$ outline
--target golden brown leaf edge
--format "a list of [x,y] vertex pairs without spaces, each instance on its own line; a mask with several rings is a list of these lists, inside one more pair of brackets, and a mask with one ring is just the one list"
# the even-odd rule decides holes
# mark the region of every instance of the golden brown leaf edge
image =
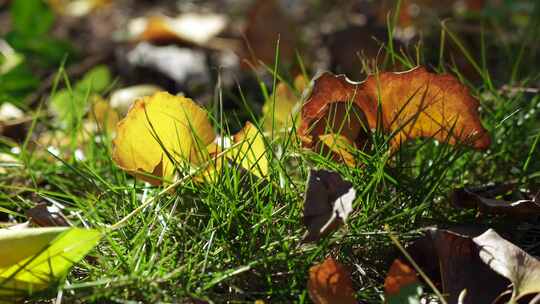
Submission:
[[404,141],[416,138],[431,138],[452,144],[463,144],[480,150],[487,149],[491,141],[489,135],[480,122],[478,110],[479,103],[470,93],[468,88],[451,75],[430,73],[423,66],[404,72],[385,72],[368,76],[365,81],[357,83],[352,82],[343,75],[337,75],[327,72],[322,74],[313,81],[311,91],[301,110],[301,124],[298,131],[306,147],[315,149],[321,145],[318,137],[327,134],[339,134],[349,140],[356,148],[364,149],[369,142],[368,132],[380,128],[387,134],[391,135],[390,146],[393,151],[397,150]]

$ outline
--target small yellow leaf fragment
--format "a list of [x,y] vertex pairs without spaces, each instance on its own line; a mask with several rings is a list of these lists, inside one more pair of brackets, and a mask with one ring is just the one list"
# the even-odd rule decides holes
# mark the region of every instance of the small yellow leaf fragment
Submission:
[[252,123],[247,122],[243,129],[233,136],[234,145],[226,155],[228,157],[233,161],[241,165],[245,169],[259,177],[266,177],[268,174],[268,160],[266,154],[266,148],[262,133]]
[[337,159],[338,161],[342,161],[346,164],[351,167],[355,167],[357,164],[353,154],[351,152],[355,150],[354,146],[345,136],[337,134],[326,134],[318,136],[323,150],[323,153],[327,152],[331,152],[333,157]]
[[109,103],[99,96],[97,94],[93,99],[92,109],[90,113],[91,119],[97,123],[102,130],[114,131],[119,120],[119,116],[117,112],[111,107]]
[[207,150],[211,156],[210,163],[206,164],[206,168],[199,174],[194,179],[199,182],[216,182],[218,173],[222,170],[223,166],[232,165],[237,165],[258,177],[265,178],[268,174],[269,167],[263,135],[253,123],[247,122],[243,129],[231,137],[233,138],[229,148],[229,143],[223,146],[215,142],[207,146]]
[[275,131],[286,130],[291,127],[292,127],[295,122],[300,106],[300,97],[298,94],[302,92],[306,87],[308,83],[306,79],[303,75],[298,75],[294,80],[294,88],[296,92],[284,82],[280,82],[277,86],[274,94],[267,99],[263,107],[264,131],[271,132],[273,127]]
[[[144,97],[136,101],[124,119],[118,124],[116,137],[113,142],[114,146],[113,159],[119,167],[144,180],[156,185],[161,183],[160,178],[171,179],[174,174],[174,162],[196,164],[209,156],[205,147],[214,140],[215,134],[205,110],[200,107],[188,98],[171,95],[165,92],[158,92],[151,96]],[[149,174],[157,176],[155,178],[149,176]]]

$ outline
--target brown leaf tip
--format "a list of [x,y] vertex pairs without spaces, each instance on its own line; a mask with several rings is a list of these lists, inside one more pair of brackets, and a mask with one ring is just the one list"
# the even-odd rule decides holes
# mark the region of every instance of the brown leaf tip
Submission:
[[352,304],[356,302],[354,289],[352,287],[352,281],[348,272],[345,267],[336,261],[331,256],[322,263],[314,266],[310,268],[309,273],[308,290],[310,297],[314,303],[319,304],[333,303]]
[[384,287],[386,295],[397,295],[401,289],[411,284],[418,282],[417,274],[412,268],[403,262],[399,259],[395,259],[393,263],[390,268],[384,283]]

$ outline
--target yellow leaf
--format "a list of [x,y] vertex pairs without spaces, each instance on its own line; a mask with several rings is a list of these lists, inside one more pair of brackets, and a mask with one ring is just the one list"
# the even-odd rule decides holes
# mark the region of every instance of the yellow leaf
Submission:
[[321,148],[324,154],[328,154],[325,152],[329,152],[332,154],[333,158],[339,161],[342,161],[346,164],[351,167],[356,167],[356,161],[353,154],[350,152],[355,149],[354,146],[345,136],[337,134],[325,134],[319,136],[319,140],[321,144]]
[[232,136],[232,145],[229,147],[223,147],[225,150],[222,149],[222,146],[214,142],[207,146],[207,150],[212,157],[211,162],[203,171],[202,173],[195,177],[196,181],[201,182],[205,181],[213,182],[217,181],[216,177],[223,167],[229,160],[258,177],[265,178],[268,174],[268,159],[266,155],[266,147],[264,142],[263,135],[252,123],[247,122],[242,130]]
[[[113,159],[121,168],[142,179],[156,185],[162,183],[159,178],[170,179],[174,176],[174,162],[187,162],[195,165],[208,157],[206,146],[214,140],[215,134],[206,112],[189,98],[174,96],[164,92],[158,92],[153,95],[137,100],[124,119],[118,124],[117,133],[114,143]],[[155,175],[157,178],[148,175]]]
[[[271,132],[273,127],[275,128],[275,132],[283,129],[286,130],[294,125],[300,103],[300,99],[296,92],[289,87],[286,83],[280,82],[277,86],[274,94],[267,99],[263,107],[264,131]],[[301,74],[294,79],[294,87],[296,91],[301,93],[307,85],[307,81]]]
[[252,123],[247,122],[243,129],[233,136],[234,145],[230,150],[230,152],[225,154],[228,157],[233,161],[241,165],[245,169],[257,176],[263,178],[268,175],[268,160],[266,156],[266,148],[262,134]]
[[12,300],[37,291],[44,290],[64,277],[73,264],[82,259],[99,241],[102,234],[96,230],[66,227],[48,227],[46,228],[32,228],[16,230],[0,229],[0,300]]
[[93,98],[94,100],[90,114],[91,119],[96,122],[99,126],[101,130],[105,130],[110,132],[115,130],[117,124],[119,120],[119,116],[117,112],[110,106],[110,104],[101,97],[96,94]]

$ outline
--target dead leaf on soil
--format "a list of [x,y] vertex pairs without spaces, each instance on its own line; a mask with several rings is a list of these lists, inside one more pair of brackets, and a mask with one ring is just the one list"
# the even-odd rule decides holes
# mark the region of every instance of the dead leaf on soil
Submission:
[[403,262],[399,259],[395,259],[391,266],[385,279],[384,287],[385,289],[385,293],[387,296],[391,295],[395,295],[399,294],[401,289],[409,285],[414,284],[419,282],[417,276],[416,272],[410,266]]
[[508,215],[521,218],[536,216],[540,214],[540,191],[523,191],[519,190],[517,185],[512,183],[499,184],[473,188],[465,187],[454,190],[452,196],[452,201],[455,206],[462,208],[477,208],[482,214],[499,214]]
[[338,263],[333,258],[329,257],[322,263],[311,267],[309,271],[308,291],[311,299],[315,304],[329,304],[333,303],[350,304],[356,304],[355,293],[352,287],[352,281],[348,272],[345,267]]
[[479,256],[489,267],[512,282],[513,292],[511,302],[516,301],[527,295],[540,293],[540,261],[525,252],[525,251],[503,238],[492,229],[489,230],[472,240],[479,248]]
[[54,210],[57,208],[52,208],[48,207],[46,203],[39,203],[34,207],[26,211],[26,215],[31,223],[36,226],[45,227],[67,226],[65,227],[72,226],[63,214],[62,214],[60,210]]
[[305,140],[305,145],[309,147],[315,146],[320,135],[335,133],[344,136],[358,148],[362,150],[369,141],[367,133],[380,127],[387,134],[392,136],[390,143],[393,150],[397,150],[404,141],[417,138],[431,138],[452,144],[465,144],[477,149],[486,149],[490,143],[490,138],[480,122],[478,111],[479,102],[469,94],[469,90],[454,77],[449,75],[439,75],[427,72],[425,68],[419,67],[412,70],[400,73],[386,72],[370,76],[363,82],[353,83],[344,76],[324,73],[315,79],[310,95],[302,108],[302,119],[299,133]]
[[307,231],[303,237],[303,242],[310,242],[319,240],[322,237],[335,230],[342,224],[346,222],[348,216],[352,211],[352,204],[356,196],[356,192],[351,183],[343,179],[338,173],[325,170],[311,170],[308,177],[307,186],[304,200],[303,223],[307,227]]
[[479,255],[479,248],[473,241],[473,236],[478,235],[478,229],[460,228],[449,230],[432,228],[427,232],[425,237],[420,239],[411,245],[408,250],[412,257],[441,290],[447,297],[448,303],[457,303],[460,294],[465,288],[467,292],[463,304],[491,303],[506,290],[509,283],[505,278],[492,271],[482,260]]

